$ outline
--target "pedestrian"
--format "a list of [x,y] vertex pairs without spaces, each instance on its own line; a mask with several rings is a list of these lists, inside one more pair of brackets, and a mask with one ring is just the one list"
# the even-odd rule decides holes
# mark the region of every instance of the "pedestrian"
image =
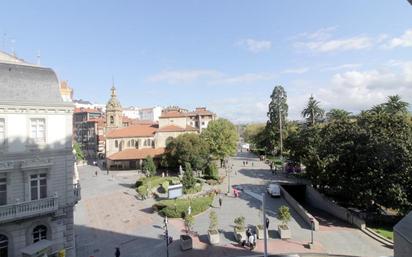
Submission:
[[222,206],[222,199],[220,195],[219,197],[219,203],[220,209]]
[[254,162],[252,160],[251,165],[252,163],[252,168],[254,166]]
[[99,175],[98,174],[97,169],[95,172],[95,176]]
[[245,161],[243,161],[243,166],[245,166]]
[[246,166],[248,166],[248,161],[246,161]]
[[270,170],[273,171],[273,163],[271,161],[270,166]]
[[266,228],[268,231],[270,221],[269,220],[266,216],[266,222],[265,220],[266,224]]
[[120,252],[119,247],[116,247],[115,256],[116,257],[120,257]]

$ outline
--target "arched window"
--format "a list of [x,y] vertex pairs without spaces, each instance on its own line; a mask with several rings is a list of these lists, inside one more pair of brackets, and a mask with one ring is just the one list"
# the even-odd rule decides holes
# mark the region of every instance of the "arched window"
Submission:
[[115,140],[115,147],[118,148],[118,142],[119,141]]
[[127,147],[130,147],[130,143],[131,143],[129,139],[127,142]]
[[111,114],[110,119],[110,124],[114,124],[114,118]]
[[7,257],[8,255],[8,240],[7,236],[0,234],[0,256],[3,257]]
[[132,139],[130,145],[130,147],[134,147],[135,145],[135,141],[136,140]]
[[33,230],[32,236],[33,238],[33,243],[37,242],[41,240],[47,239],[47,227],[43,225],[37,225]]
[[136,140],[135,147],[137,149],[139,149],[140,144],[140,140]]

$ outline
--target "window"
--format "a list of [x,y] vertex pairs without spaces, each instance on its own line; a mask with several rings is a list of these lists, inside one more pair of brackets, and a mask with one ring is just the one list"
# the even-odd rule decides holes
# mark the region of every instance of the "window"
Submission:
[[5,119],[0,118],[0,146],[4,145],[5,141]]
[[114,118],[111,114],[110,119],[110,124],[114,124]]
[[[0,178],[0,205],[6,205],[7,203],[7,182],[6,178]],[[1,254],[0,256],[2,256]]]
[[30,176],[30,186],[31,200],[35,200],[42,199],[47,197],[47,175],[45,174],[36,174]]
[[43,225],[37,225],[33,230],[32,237],[33,235],[33,243],[35,243],[41,240],[43,240],[47,239],[47,227]]
[[205,125],[205,122],[202,122],[202,125]]
[[140,141],[141,140],[136,140],[135,144],[135,148],[138,149],[139,149]]
[[30,138],[36,143],[40,143],[45,142],[45,119],[30,119]]
[[130,147],[131,141],[129,139],[127,142],[127,147]]
[[119,141],[115,140],[115,147],[118,148],[118,142]]
[[8,240],[7,236],[3,235],[0,234],[0,256],[3,257],[7,257],[8,255]]

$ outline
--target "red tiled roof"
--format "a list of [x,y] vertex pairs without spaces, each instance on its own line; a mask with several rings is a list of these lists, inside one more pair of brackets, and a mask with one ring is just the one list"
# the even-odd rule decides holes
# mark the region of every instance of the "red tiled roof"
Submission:
[[106,137],[109,138],[115,138],[134,137],[150,137],[154,136],[155,132],[157,131],[158,127],[156,124],[136,124],[138,125],[134,125],[122,128],[111,130],[107,133]]
[[186,113],[184,112],[183,112],[172,110],[173,111],[162,112],[161,116],[158,118],[171,118],[186,117]]
[[108,159],[113,160],[130,160],[143,159],[149,156],[153,157],[157,157],[161,155],[165,152],[165,148],[144,148],[142,149],[127,149],[120,152],[115,153],[108,157]]

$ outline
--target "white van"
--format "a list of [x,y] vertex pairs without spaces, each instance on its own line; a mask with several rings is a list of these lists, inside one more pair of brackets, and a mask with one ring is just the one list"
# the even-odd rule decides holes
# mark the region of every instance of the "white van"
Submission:
[[270,184],[267,186],[267,190],[268,194],[274,197],[280,197],[280,188],[279,184]]

